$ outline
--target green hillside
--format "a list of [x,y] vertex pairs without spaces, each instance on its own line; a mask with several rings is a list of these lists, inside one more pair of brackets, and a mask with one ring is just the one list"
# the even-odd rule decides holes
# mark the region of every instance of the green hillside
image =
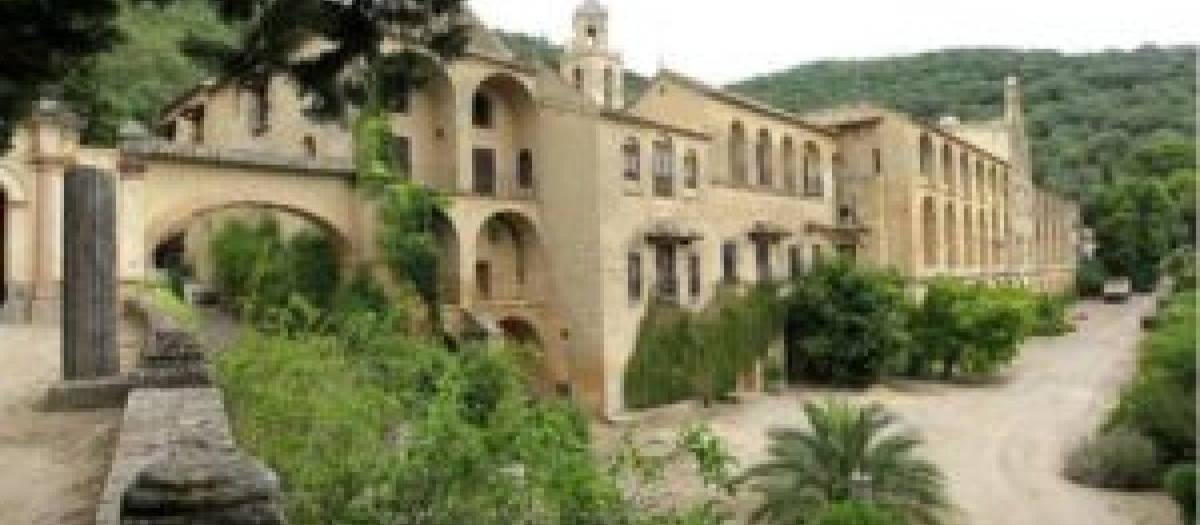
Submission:
[[951,50],[910,56],[854,61],[823,61],[757,77],[734,85],[729,88],[787,109],[803,111],[855,100],[871,100],[931,121],[946,114],[969,120],[999,116],[1003,101],[1002,84],[1005,77],[1014,73],[1023,79],[1027,117],[1033,145],[1036,174],[1052,186],[1075,194],[1120,173],[1129,153],[1164,135],[1179,135],[1190,141],[1195,134],[1196,104],[1196,47],[1163,48],[1146,47],[1131,51],[1111,51],[1087,54],[1065,54],[1051,51]]

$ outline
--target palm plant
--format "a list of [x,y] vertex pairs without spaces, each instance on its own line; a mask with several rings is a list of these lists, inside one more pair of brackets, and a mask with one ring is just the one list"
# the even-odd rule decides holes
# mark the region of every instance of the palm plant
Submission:
[[763,502],[753,515],[754,522],[770,521],[780,525],[799,525],[808,523],[830,505],[850,501],[870,503],[903,519],[905,523],[932,525],[940,523],[939,512],[947,506],[941,473],[931,462],[918,458],[914,453],[922,441],[915,433],[892,430],[899,419],[878,404],[858,406],[841,401],[830,400],[824,403],[807,402],[803,408],[811,427],[807,429],[783,428],[770,430],[769,460],[748,470],[744,475],[763,496]]

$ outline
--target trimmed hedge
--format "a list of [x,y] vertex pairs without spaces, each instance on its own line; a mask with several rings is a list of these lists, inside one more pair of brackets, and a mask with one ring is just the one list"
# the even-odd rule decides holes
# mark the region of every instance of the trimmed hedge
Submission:
[[1153,442],[1135,431],[1118,427],[1101,433],[1086,439],[1068,455],[1065,470],[1066,476],[1074,482],[1093,487],[1117,489],[1143,489],[1157,486],[1160,466]]

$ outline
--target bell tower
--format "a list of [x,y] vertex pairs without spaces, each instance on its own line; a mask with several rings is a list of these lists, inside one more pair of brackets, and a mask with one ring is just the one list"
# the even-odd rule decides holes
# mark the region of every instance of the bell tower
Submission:
[[568,84],[598,105],[607,109],[618,110],[624,108],[623,67],[620,55],[611,51],[609,47],[608,10],[595,0],[586,0],[574,13],[572,39],[568,44],[561,60],[561,74]]

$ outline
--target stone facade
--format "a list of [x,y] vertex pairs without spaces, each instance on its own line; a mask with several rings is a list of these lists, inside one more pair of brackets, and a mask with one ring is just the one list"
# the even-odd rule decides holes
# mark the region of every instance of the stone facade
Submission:
[[[987,126],[927,126],[887,109],[840,108],[821,115],[797,115],[709,86],[668,70],[660,73],[639,100],[626,105],[620,54],[610,47],[607,10],[589,0],[575,13],[574,34],[557,69],[519,61],[496,37],[480,26],[465,57],[447,65],[430,84],[406,96],[391,114],[395,151],[407,164],[406,175],[449,196],[450,205],[436,227],[444,252],[449,323],[483,325],[543,348],[545,384],[571,390],[595,412],[612,415],[622,410],[622,378],[646,304],[657,296],[694,308],[705,304],[718,282],[782,278],[837,250],[868,264],[897,267],[916,284],[933,275],[951,274],[991,282],[1012,280],[1047,289],[1062,289],[1072,281],[1076,206],[1033,187],[1018,104],[1010,104],[1011,115]],[[12,154],[0,163],[0,187],[8,194],[5,281],[31,298],[8,308],[33,314],[34,303],[56,299],[60,265],[56,216],[63,164],[86,161],[119,173],[119,272],[126,284],[153,278],[155,248],[183,235],[189,261],[202,268],[206,219],[248,208],[272,210],[296,216],[335,234],[347,265],[376,263],[373,209],[355,189],[350,176],[351,133],[344,125],[315,122],[305,116],[301,99],[286,79],[273,78],[250,84],[211,82],[198,86],[164,110],[159,137],[134,137],[117,151],[78,148],[72,120],[48,107],[24,129]],[[925,136],[931,148],[950,147],[955,174],[961,155],[966,155],[970,180],[945,181],[939,163],[923,174],[920,153]],[[922,235],[921,208],[929,197],[935,214],[930,235]]]

